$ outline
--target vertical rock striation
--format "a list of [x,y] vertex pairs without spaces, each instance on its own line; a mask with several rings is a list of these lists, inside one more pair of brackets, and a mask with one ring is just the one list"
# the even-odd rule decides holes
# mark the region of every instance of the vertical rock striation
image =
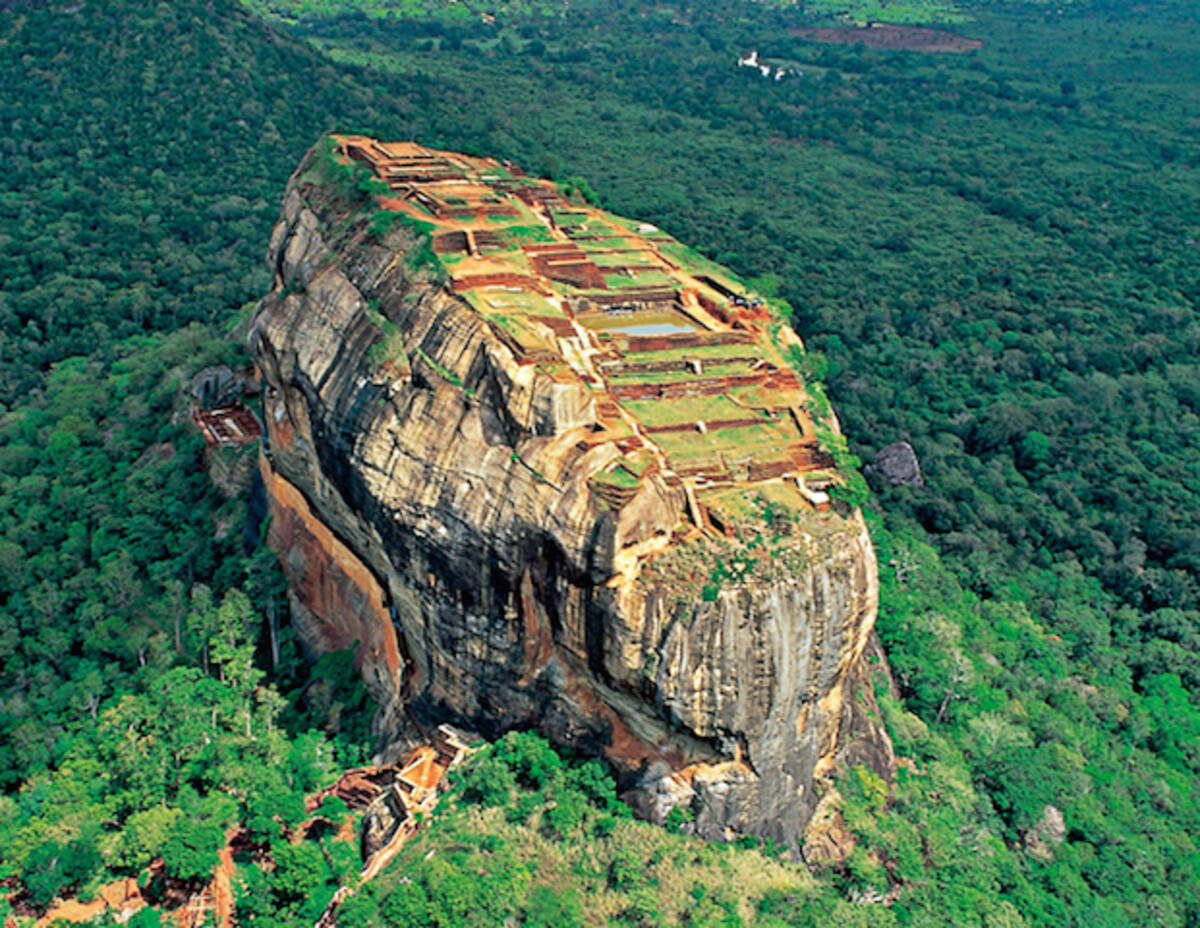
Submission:
[[422,236],[403,223],[380,235],[367,231],[372,214],[313,175],[314,152],[292,181],[268,253],[276,284],[256,313],[250,344],[263,375],[267,452],[261,465],[273,517],[269,536],[291,582],[293,613],[305,642],[315,650],[356,645],[365,681],[381,709],[376,721],[382,739],[402,743],[421,724],[448,719],[490,735],[526,726],[610,760],[639,810],[658,817],[680,802],[693,806],[699,832],[712,838],[756,833],[798,848],[824,779],[840,761],[864,762],[888,774],[891,748],[874,722],[862,657],[874,620],[878,589],[873,553],[860,515],[811,509],[761,531],[786,548],[738,577],[705,584],[713,565],[745,553],[745,525],[717,532],[691,483],[650,467],[614,506],[595,483],[622,454],[620,442],[603,440],[604,396],[585,381],[533,365],[463,297],[410,259]]

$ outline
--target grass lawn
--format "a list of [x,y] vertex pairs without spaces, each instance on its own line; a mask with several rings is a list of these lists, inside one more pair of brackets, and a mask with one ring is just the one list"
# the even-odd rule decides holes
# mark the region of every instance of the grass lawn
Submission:
[[623,400],[622,405],[640,421],[649,427],[725,419],[743,418],[753,415],[735,404],[724,395],[714,395],[665,399]]

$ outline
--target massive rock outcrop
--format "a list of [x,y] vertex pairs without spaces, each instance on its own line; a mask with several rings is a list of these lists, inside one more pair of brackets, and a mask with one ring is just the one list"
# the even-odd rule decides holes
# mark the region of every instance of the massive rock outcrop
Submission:
[[[312,151],[289,185],[268,258],[276,280],[255,317],[250,344],[263,375],[266,452],[260,465],[273,516],[270,537],[290,579],[294,621],[313,650],[357,645],[364,679],[381,709],[376,724],[384,743],[403,743],[432,721],[451,720],[486,734],[528,726],[611,761],[635,805],[650,816],[690,803],[703,835],[759,834],[798,848],[823,782],[838,762],[864,762],[887,773],[891,748],[874,722],[862,656],[875,617],[877,586],[873,553],[861,517],[823,492],[836,477],[813,435],[837,423],[808,419],[804,387],[786,364],[800,342],[715,265],[689,269],[663,234],[560,199],[556,190],[491,162],[358,139]],[[654,285],[633,289],[607,272],[615,267]],[[739,419],[712,404],[729,400]]]

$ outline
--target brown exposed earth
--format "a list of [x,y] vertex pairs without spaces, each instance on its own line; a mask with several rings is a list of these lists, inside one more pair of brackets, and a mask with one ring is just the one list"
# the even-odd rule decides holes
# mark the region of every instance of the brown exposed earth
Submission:
[[983,41],[966,37],[952,32],[925,27],[873,23],[865,27],[799,28],[789,29],[788,34],[812,41],[846,45],[861,44],[874,49],[907,50],[933,52],[963,53],[980,49],[984,46]]

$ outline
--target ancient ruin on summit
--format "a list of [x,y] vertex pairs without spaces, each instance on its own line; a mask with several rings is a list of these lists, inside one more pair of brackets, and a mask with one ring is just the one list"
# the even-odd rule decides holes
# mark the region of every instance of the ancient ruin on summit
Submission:
[[583,380],[596,394],[600,425],[584,445],[614,442],[623,454],[592,481],[595,492],[616,509],[634,496],[643,477],[658,471],[670,485],[684,484],[695,521],[705,530],[726,531],[750,484],[792,509],[826,508],[834,462],[820,450],[804,387],[788,365],[787,353],[801,347],[793,332],[773,318],[768,302],[716,265],[653,226],[617,217],[576,198],[567,201],[554,184],[526,176],[512,164],[429,149],[411,142],[385,143],[361,136],[337,136],[336,151],[342,159],[366,165],[388,190],[377,198],[382,207],[428,227],[433,249],[450,276],[453,290],[469,303],[521,360],[555,377]]

